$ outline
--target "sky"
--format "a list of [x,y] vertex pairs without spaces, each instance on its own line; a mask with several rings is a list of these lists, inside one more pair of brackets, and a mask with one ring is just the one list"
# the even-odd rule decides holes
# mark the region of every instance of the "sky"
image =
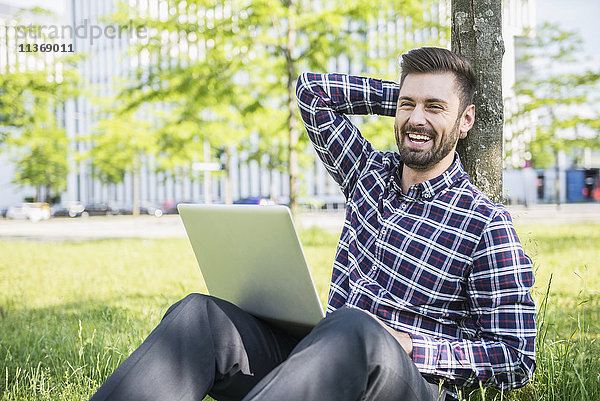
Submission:
[[600,65],[600,25],[597,20],[600,16],[600,0],[537,0],[536,9],[536,19],[539,26],[546,21],[548,22],[559,23],[562,29],[571,31],[575,30],[579,32],[584,41],[584,53],[588,56],[594,58],[597,66]]

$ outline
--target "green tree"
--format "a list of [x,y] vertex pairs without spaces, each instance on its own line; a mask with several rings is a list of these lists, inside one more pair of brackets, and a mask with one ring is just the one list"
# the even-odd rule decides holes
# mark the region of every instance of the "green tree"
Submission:
[[[248,39],[256,29],[258,22],[252,15],[252,5],[242,1],[193,0],[189,1],[159,1],[159,13],[154,17],[145,14],[135,7],[125,7],[110,17],[115,21],[142,26],[149,32],[148,39],[131,47],[132,55],[140,57],[140,65],[132,82],[119,96],[124,106],[116,113],[128,113],[145,107],[163,110],[156,113],[156,124],[152,129],[157,137],[157,168],[162,171],[178,171],[183,176],[191,173],[194,162],[222,157],[228,182],[230,163],[229,156],[232,149],[236,149],[249,134],[242,121],[245,114],[254,108],[257,101],[248,88],[248,74],[245,67],[252,61],[251,43]],[[213,155],[204,156],[204,143],[209,143],[213,151]],[[231,201],[230,188],[226,200]]]
[[[143,104],[159,102],[167,105],[170,116],[163,126],[163,132],[178,132],[166,127],[184,125],[203,141],[208,140],[214,149],[227,160],[228,151],[248,146],[250,133],[256,132],[260,135],[258,149],[268,154],[260,158],[268,167],[286,165],[290,178],[290,205],[293,210],[297,199],[298,155],[304,147],[295,99],[295,82],[301,68],[325,71],[336,58],[346,54],[348,61],[363,63],[363,72],[370,71],[374,75],[395,78],[397,64],[391,62],[401,50],[412,46],[415,41],[411,34],[418,30],[430,29],[436,43],[448,31],[432,20],[434,1],[338,0],[324,3],[307,0],[259,0],[251,2],[234,0],[225,2],[206,0],[182,1],[173,0],[158,3],[166,5],[163,14],[160,6],[156,17],[145,15],[135,8],[123,9],[112,17],[118,22],[129,21],[147,28],[151,34],[149,38],[135,46],[134,51],[148,62],[140,68],[135,84],[121,94],[132,110]],[[179,142],[188,143],[189,137],[165,136],[165,143]],[[175,152],[164,152],[165,156],[176,158]],[[187,157],[180,161],[188,165],[191,160]]]
[[579,66],[582,61],[580,54],[582,46],[582,40],[576,32],[563,30],[556,24],[544,23],[534,35],[527,36],[518,41],[517,48],[520,54],[518,60],[524,71],[517,75],[515,87],[519,108],[508,120],[515,128],[516,137],[525,135],[529,128],[518,122],[527,121],[535,125],[534,136],[525,142],[534,167],[547,168],[557,164],[557,156],[560,151],[571,151],[587,147],[599,149],[600,145],[599,133],[600,125],[598,86],[600,82],[600,71],[582,70]]
[[555,167],[555,195],[557,203],[560,204],[560,180],[558,156],[561,151],[574,153],[584,148],[600,148],[600,124],[598,88],[600,81],[600,71],[580,70],[582,40],[577,33],[563,30],[556,24],[545,23],[532,35],[525,36],[517,42],[518,59],[523,71],[517,75],[515,90],[519,109],[506,120],[514,128],[512,141],[524,142],[532,167],[544,168]]
[[[41,200],[40,191],[44,187],[45,201],[49,201],[59,194],[65,186],[68,169],[67,157],[70,145],[65,130],[57,120],[57,112],[64,108],[64,103],[77,94],[78,75],[74,67],[79,56],[57,56],[42,52],[27,53],[25,60],[21,57],[14,57],[14,62],[10,62],[10,52],[16,52],[19,44],[25,43],[15,32],[15,26],[3,26],[4,33],[4,42],[0,43],[0,50],[7,55],[8,59],[0,76],[0,151],[10,152],[10,159],[15,165],[14,182],[22,186],[30,185],[35,188],[35,200]],[[35,6],[27,11],[37,15],[51,15],[51,12]],[[37,29],[34,27],[21,25],[20,30]],[[8,43],[11,36],[16,38],[16,43]],[[46,38],[42,38],[45,44],[52,42]],[[13,17],[18,23],[19,13]],[[40,63],[44,68],[39,68]]]
[[[430,19],[433,1],[375,1],[358,0],[350,2],[343,0],[322,3],[306,0],[262,0],[254,3],[254,13],[263,23],[256,39],[256,48],[259,55],[252,65],[262,107],[256,110],[269,120],[269,125],[259,125],[261,140],[266,142],[259,149],[268,151],[269,164],[286,164],[289,177],[289,205],[293,212],[296,206],[298,192],[299,160],[306,144],[306,137],[301,135],[300,121],[295,101],[295,84],[300,70],[305,68],[325,72],[344,57],[347,64],[362,63],[362,73],[371,73],[378,77],[394,79],[397,72],[397,64],[390,68],[390,60],[395,60],[399,52],[415,44],[410,35],[416,31],[435,30],[444,37],[446,32],[439,23]],[[378,134],[393,138],[390,131],[375,131],[374,138]],[[440,42],[440,36],[435,36],[432,41]],[[287,160],[279,159],[282,155],[287,156]],[[286,152],[281,151],[282,146],[287,147]],[[367,130],[376,126],[369,124]]]
[[23,186],[28,184],[36,188],[35,199],[40,200],[40,187],[45,189],[45,200],[49,201],[64,188],[68,171],[67,158],[69,144],[64,128],[59,127],[56,117],[56,110],[62,107],[65,101],[75,93],[75,84],[77,77],[69,63],[63,63],[64,68],[59,82],[51,64],[44,70],[40,70],[20,72],[17,68],[9,69],[0,76],[0,126],[2,127],[0,139],[0,150],[10,151],[10,159],[15,165],[15,173],[14,182]]
[[58,128],[53,114],[46,109],[37,114],[37,119],[19,135],[8,140],[9,146],[12,150],[11,158],[15,165],[15,171],[14,182],[22,186],[31,184],[35,189],[34,201],[41,201],[40,187],[44,187],[45,201],[49,202],[66,187],[66,177],[68,172],[67,155],[69,143],[64,129]]
[[140,204],[139,191],[140,170],[147,156],[156,153],[156,137],[152,134],[150,122],[134,118],[133,113],[125,113],[120,115],[111,114],[99,121],[93,133],[89,136],[80,138],[91,142],[91,148],[80,156],[83,159],[90,159],[93,167],[94,175],[106,184],[116,184],[124,181],[127,173],[132,177],[133,215],[139,215],[139,208]]

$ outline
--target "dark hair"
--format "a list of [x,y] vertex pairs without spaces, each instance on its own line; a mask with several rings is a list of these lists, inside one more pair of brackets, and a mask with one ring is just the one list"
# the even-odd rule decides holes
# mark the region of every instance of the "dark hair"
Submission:
[[469,62],[464,58],[444,48],[430,47],[423,47],[411,50],[407,53],[401,56],[401,71],[400,84],[401,86],[406,76],[411,73],[426,73],[449,72],[453,73],[455,77],[460,90],[459,96],[461,108],[461,114],[468,105],[473,103],[473,96],[476,89],[477,81],[473,70]]

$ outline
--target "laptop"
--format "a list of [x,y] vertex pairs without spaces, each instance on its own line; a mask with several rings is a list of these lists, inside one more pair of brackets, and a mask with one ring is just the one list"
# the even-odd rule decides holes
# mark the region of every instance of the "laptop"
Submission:
[[178,209],[210,295],[226,300],[255,316],[294,335],[305,336],[325,316],[288,208],[281,206],[179,204]]

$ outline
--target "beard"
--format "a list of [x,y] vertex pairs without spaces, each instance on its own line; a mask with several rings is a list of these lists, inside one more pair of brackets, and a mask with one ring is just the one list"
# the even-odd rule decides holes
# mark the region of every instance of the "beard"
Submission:
[[[400,133],[395,125],[395,134],[397,146],[402,159],[403,164],[414,170],[423,171],[429,170],[447,156],[450,152],[454,150],[460,135],[459,130],[460,118],[458,118],[454,126],[448,135],[440,135],[432,129],[405,124],[400,130]],[[429,150],[424,150],[405,146],[404,139],[409,132],[425,134],[430,137],[433,144]]]

